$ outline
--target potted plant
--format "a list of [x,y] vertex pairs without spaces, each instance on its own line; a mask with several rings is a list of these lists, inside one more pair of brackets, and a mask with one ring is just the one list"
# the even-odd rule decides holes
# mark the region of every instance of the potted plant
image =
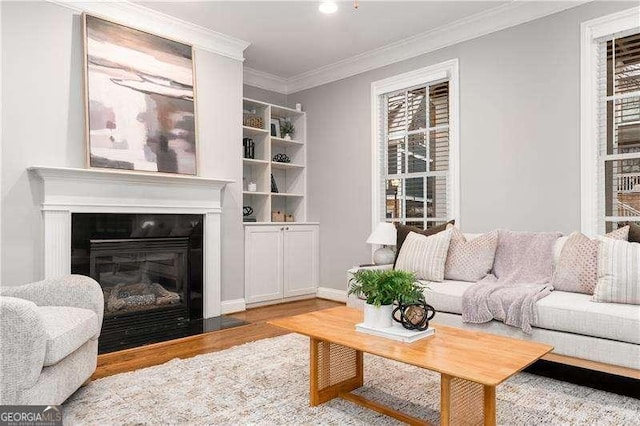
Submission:
[[422,289],[415,277],[414,273],[400,270],[379,270],[363,269],[354,273],[350,280],[348,294],[353,294],[362,299],[366,300],[364,312],[364,325],[375,328],[386,328],[392,326],[393,303],[397,301],[402,304],[418,302],[423,296]]
[[291,140],[292,138],[295,134],[295,128],[293,124],[290,120],[291,119],[285,118],[281,124],[281,133],[283,134],[283,138],[286,140]]

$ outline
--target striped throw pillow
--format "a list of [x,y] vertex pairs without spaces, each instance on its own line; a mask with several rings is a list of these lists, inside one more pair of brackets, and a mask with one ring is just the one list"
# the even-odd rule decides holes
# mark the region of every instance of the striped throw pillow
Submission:
[[409,271],[415,273],[418,279],[423,280],[441,282],[444,280],[445,264],[451,237],[451,229],[449,229],[430,236],[426,236],[418,234],[414,232],[410,232],[403,243],[397,258],[395,269]]
[[640,243],[633,243],[605,238],[600,238],[598,257],[598,279],[593,298],[594,301],[599,302],[621,303],[639,305],[640,301]]

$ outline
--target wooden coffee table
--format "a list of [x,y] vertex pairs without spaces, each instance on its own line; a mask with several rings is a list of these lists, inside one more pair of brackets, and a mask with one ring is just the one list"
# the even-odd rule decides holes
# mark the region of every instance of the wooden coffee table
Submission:
[[436,335],[411,343],[404,343],[355,331],[355,325],[363,321],[363,312],[352,308],[338,307],[270,321],[267,323],[310,337],[310,405],[315,406],[337,397],[351,401],[410,424],[429,424],[424,421],[395,410],[350,392],[363,386],[363,353],[368,353],[441,373],[441,424],[475,424],[496,425],[496,386],[508,379],[552,350],[553,346],[435,324]]

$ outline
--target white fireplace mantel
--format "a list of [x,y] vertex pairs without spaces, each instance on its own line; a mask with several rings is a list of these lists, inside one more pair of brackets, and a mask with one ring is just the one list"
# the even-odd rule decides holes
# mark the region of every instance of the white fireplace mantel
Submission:
[[178,175],[125,172],[102,169],[88,169],[34,166],[27,169],[42,180],[42,207],[44,223],[44,278],[51,278],[71,273],[71,213],[146,213],[169,214],[202,214],[204,218],[204,318],[220,315],[220,261],[221,255],[220,240],[221,194],[226,184],[234,182],[232,180]]

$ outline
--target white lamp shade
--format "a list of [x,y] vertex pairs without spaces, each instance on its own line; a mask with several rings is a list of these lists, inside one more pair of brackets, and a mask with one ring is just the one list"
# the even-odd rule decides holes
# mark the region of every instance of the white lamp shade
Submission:
[[377,226],[366,241],[368,244],[391,245],[396,245],[396,228],[394,224],[386,222],[380,222]]

